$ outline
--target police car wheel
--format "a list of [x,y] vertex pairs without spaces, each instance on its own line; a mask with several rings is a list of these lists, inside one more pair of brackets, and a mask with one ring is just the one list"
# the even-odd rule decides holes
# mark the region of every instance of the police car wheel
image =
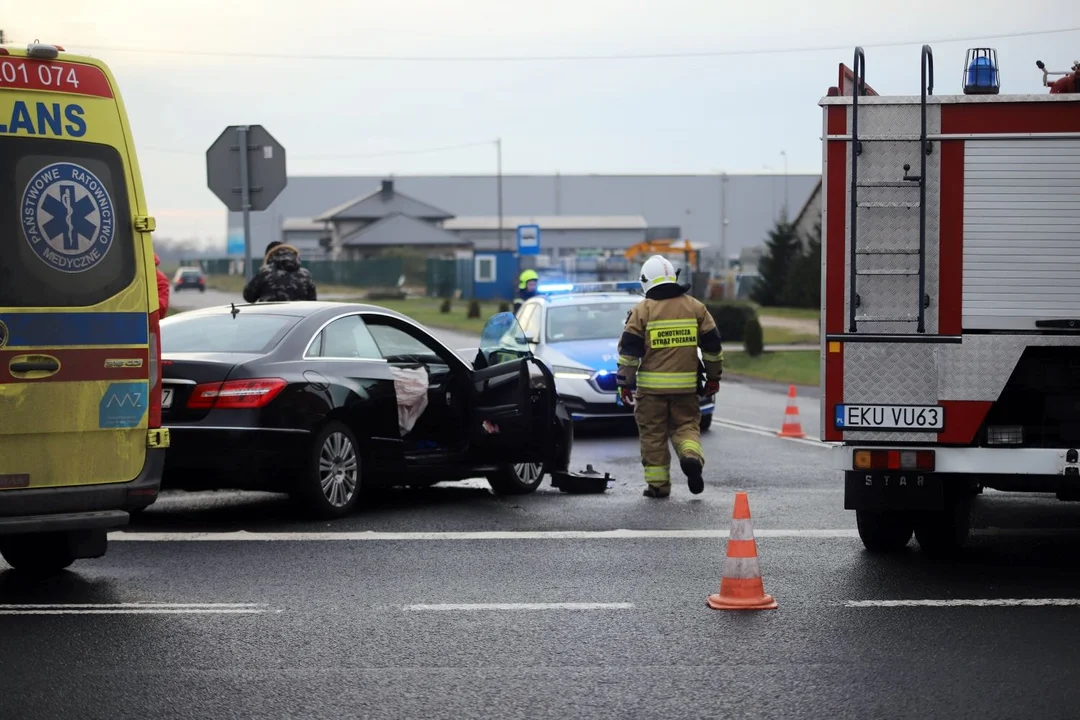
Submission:
[[535,491],[543,481],[545,467],[539,463],[518,463],[504,465],[496,472],[489,474],[487,478],[490,485],[497,494],[506,495],[512,495],[527,494]]
[[700,422],[700,431],[707,431],[711,426],[713,419],[712,413],[706,415],[702,415]]
[[0,540],[0,554],[11,567],[18,571],[37,574],[57,572],[67,568],[74,562],[75,556],[65,533],[48,533],[31,537],[14,535],[7,536]]
[[323,519],[331,519],[343,517],[351,513],[355,507],[361,492],[362,462],[360,449],[353,433],[345,424],[337,421],[330,421],[314,437],[309,457],[307,470],[296,493],[314,516]]

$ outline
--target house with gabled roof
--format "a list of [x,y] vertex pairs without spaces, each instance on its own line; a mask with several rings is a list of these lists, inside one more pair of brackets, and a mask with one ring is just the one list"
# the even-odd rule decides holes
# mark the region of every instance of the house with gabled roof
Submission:
[[324,223],[329,229],[329,257],[333,259],[359,259],[393,247],[407,247],[427,251],[433,254],[442,254],[470,248],[471,243],[442,228],[444,221],[452,219],[454,215],[397,191],[392,180],[383,180],[379,189],[326,210],[312,220],[317,223]]

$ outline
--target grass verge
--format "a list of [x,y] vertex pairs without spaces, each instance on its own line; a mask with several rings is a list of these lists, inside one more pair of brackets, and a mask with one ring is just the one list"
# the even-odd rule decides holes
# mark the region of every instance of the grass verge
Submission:
[[488,319],[499,311],[499,302],[480,302],[480,314],[478,318],[467,317],[469,301],[453,301],[449,313],[440,313],[441,299],[427,297],[404,300],[372,300],[357,298],[349,300],[382,307],[399,312],[426,326],[474,334],[479,335]]
[[734,374],[787,384],[810,386],[818,386],[820,382],[820,354],[817,350],[807,351],[766,352],[761,356],[754,358],[743,352],[724,353],[724,371]]
[[815,308],[794,308],[772,307],[762,307],[758,306],[757,310],[759,317],[771,317],[787,319],[819,321],[820,315],[819,309]]
[[[207,288],[240,295],[247,281],[240,275],[208,275],[206,281]],[[357,287],[325,284],[317,284],[317,291],[321,295],[358,294],[362,291]]]
[[799,332],[787,328],[767,327],[762,329],[765,346],[776,345],[806,345],[817,346],[819,341],[818,335]]

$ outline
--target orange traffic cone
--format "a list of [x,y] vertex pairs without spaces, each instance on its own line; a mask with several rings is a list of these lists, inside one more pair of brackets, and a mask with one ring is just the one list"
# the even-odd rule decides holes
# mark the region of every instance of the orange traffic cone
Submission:
[[710,608],[734,610],[775,609],[779,606],[772,596],[765,593],[759,567],[747,494],[743,492],[736,492],[732,524],[727,547],[727,553],[719,593],[708,596],[707,602]]
[[789,385],[788,402],[785,412],[782,427],[777,436],[792,438],[804,438],[806,437],[802,429],[796,399],[796,389],[795,385]]

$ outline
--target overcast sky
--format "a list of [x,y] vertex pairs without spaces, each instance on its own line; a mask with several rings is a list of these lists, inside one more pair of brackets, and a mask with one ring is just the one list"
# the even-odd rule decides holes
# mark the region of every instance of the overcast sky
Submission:
[[[0,22],[10,40],[53,42],[106,59],[113,69],[129,112],[151,207],[162,237],[225,237],[225,210],[205,186],[205,150],[228,124],[263,124],[287,149],[290,175],[494,173],[494,138],[502,137],[504,173],[614,173],[783,172],[785,150],[790,173],[820,173],[820,97],[836,82],[838,62],[850,63],[854,44],[867,48],[867,82],[882,94],[918,94],[921,42],[933,43],[936,95],[960,92],[965,48],[984,45],[998,49],[1004,93],[1045,93],[1035,60],[1061,70],[1080,58],[1080,31],[990,39],[997,35],[1080,28],[1080,12],[1066,0],[908,0],[886,9],[883,2],[765,0],[754,3],[726,0],[308,0],[281,3],[248,0],[52,0],[47,3],[10,3]],[[518,60],[484,58],[692,53],[742,53],[693,58]],[[469,144],[476,146],[431,153],[411,152]]]

